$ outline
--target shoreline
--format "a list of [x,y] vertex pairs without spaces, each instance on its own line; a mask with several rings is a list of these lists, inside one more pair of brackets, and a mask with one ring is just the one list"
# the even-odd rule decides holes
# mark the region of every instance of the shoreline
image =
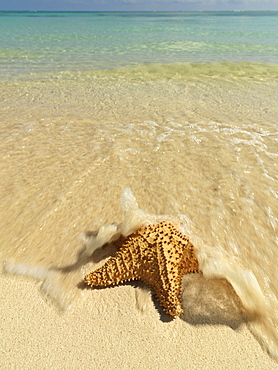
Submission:
[[[80,231],[94,230],[103,224],[120,221],[122,214],[119,208],[118,199],[123,187],[130,186],[140,195],[140,206],[157,214],[184,213],[197,224],[202,221],[204,235],[211,237],[211,232],[217,229],[224,230],[227,225],[219,223],[215,209],[234,226],[236,220],[246,216],[244,196],[236,197],[240,203],[226,210],[228,190],[233,189],[236,195],[239,187],[248,202],[254,184],[268,186],[261,172],[249,180],[241,164],[242,158],[254,169],[254,154],[252,139],[262,149],[266,145],[270,153],[275,152],[275,142],[268,137],[275,134],[277,116],[277,82],[241,81],[222,81],[213,77],[205,81],[159,80],[142,82],[98,77],[93,81],[82,80],[80,86],[75,80],[22,82],[9,85],[2,94],[3,129],[5,136],[3,142],[3,156],[6,160],[3,193],[6,197],[2,212],[5,233],[2,238],[3,258],[17,258],[17,251],[23,255],[30,249],[30,257],[55,260],[58,267],[75,260],[77,251],[81,246]],[[136,307],[134,286],[124,285],[113,289],[85,290],[69,310],[62,314],[40,293],[40,283],[22,277],[1,275],[0,286],[2,317],[3,354],[0,364],[5,370],[14,367],[22,369],[39,368],[150,369],[188,368],[193,369],[230,369],[232,363],[235,369],[277,369],[278,364],[266,354],[246,326],[238,321],[224,324],[214,311],[214,317],[209,315],[206,295],[201,289],[204,299],[196,302],[196,289],[185,295],[188,309],[184,320],[179,318],[165,323],[152,300],[147,313],[142,314]],[[250,215],[250,225],[258,219],[257,207]],[[233,175],[237,171],[243,179],[235,183]],[[226,134],[226,129],[238,140],[237,144]],[[265,164],[272,168],[272,156]],[[243,155],[251,146],[251,156]],[[208,208],[203,207],[209,197]],[[240,150],[234,154],[234,145]],[[195,126],[189,122],[202,122]],[[243,251],[245,238],[241,238]],[[221,235],[224,245],[226,236]],[[188,188],[185,179],[190,179]],[[223,203],[214,203],[223,198]],[[247,226],[245,233],[251,233]],[[129,122],[142,122],[133,125]],[[177,165],[171,166],[174,159]]]
[[[156,64],[112,70],[108,70],[67,74],[63,73],[57,74],[56,78],[40,78],[0,81],[3,88],[0,94],[2,117],[3,125],[7,124],[9,129],[14,124],[25,122],[51,122],[65,124],[77,121],[89,125],[108,123],[127,123],[153,121],[159,123],[172,120],[178,123],[185,122],[194,123],[211,121],[228,124],[232,123],[239,124],[245,123],[276,124],[278,109],[277,103],[278,99],[277,79],[276,68],[264,71],[253,67],[245,69],[241,63],[228,68],[224,63],[215,65],[204,65],[205,69],[202,73],[202,67],[187,64],[184,70],[179,70],[178,65],[160,65]],[[223,68],[219,75],[215,74],[221,64]]]
[[[278,370],[278,304],[277,265],[272,262],[278,260],[277,237],[278,204],[273,201],[278,194],[277,181],[278,55],[276,11],[274,16],[238,18],[247,12],[219,14],[216,24],[207,12],[187,17],[186,13],[165,18],[155,12],[151,17],[136,13],[119,17],[113,12],[100,17],[96,14],[67,14],[57,17],[38,12],[34,18],[24,14],[4,14],[0,28],[4,48],[0,49],[2,61],[0,84],[1,138],[1,213],[0,263],[5,264],[0,280],[2,355],[0,361],[0,369],[127,369],[142,370],[196,369]],[[96,289],[85,286],[84,277],[115,252],[114,238],[127,235],[143,224],[150,224],[165,218],[179,227],[196,249],[199,273],[184,275],[182,282],[181,299],[171,313],[181,313],[180,317],[170,318],[141,282],[130,282],[118,286]],[[160,256],[172,255],[168,247]],[[164,281],[171,281],[171,272]]]
[[143,314],[136,309],[134,287],[125,285],[111,289],[85,291],[81,300],[75,302],[71,309],[63,313],[58,313],[55,306],[45,301],[39,289],[39,284],[30,279],[7,275],[2,275],[0,280],[2,309],[2,346],[3,355],[0,364],[3,369],[15,368],[30,369],[33,365],[41,369],[50,367],[54,368],[103,369],[117,368],[128,369],[167,369],[171,368],[210,369],[219,368],[228,370],[233,362],[233,369],[277,369],[277,363],[265,353],[244,324],[235,330],[225,325],[194,325],[177,318],[169,322],[163,322],[156,308],[152,304],[147,314]]

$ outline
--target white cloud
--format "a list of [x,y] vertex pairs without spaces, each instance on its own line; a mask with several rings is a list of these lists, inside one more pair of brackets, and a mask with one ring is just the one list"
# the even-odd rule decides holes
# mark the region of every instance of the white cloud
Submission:
[[149,10],[153,9],[158,10],[278,10],[278,0],[117,0],[110,0],[109,4],[124,4],[131,9],[139,9]]
[[220,0],[126,0],[118,1],[112,0],[109,1],[107,0],[107,4],[112,2],[115,3],[137,4],[139,5],[142,4],[148,4],[152,3],[161,4],[169,4],[169,5],[173,4],[173,5],[178,3],[187,4],[201,4],[199,3],[206,4],[219,4],[223,5],[244,4],[252,4],[257,3],[262,5],[266,5],[268,3],[273,4],[278,3],[278,1],[274,0]]
[[[186,4],[189,3],[219,3],[223,4],[244,3],[262,3],[262,1],[260,0],[130,0],[114,1],[112,0],[112,2],[117,3],[115,2],[121,3],[121,2],[133,4],[157,3],[169,3],[167,4],[182,3]],[[273,3],[273,0],[263,0],[264,4],[268,2]],[[109,1],[107,0],[106,3],[111,3],[111,0]],[[97,1],[95,2],[101,3],[101,1]]]
[[278,0],[57,0],[5,0],[0,0],[0,10],[105,10],[109,11],[122,10],[189,10],[278,10]]

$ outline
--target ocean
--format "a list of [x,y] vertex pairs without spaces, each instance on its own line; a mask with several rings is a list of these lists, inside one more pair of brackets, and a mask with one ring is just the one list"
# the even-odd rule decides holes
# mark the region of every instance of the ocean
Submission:
[[[278,198],[278,12],[0,12],[0,51],[1,179],[0,183],[1,215],[0,255],[6,272],[33,277],[42,282],[42,291],[62,308],[69,308],[85,295],[79,285],[86,272],[98,265],[91,258],[94,248],[111,239],[111,226],[118,224],[129,233],[139,225],[164,219],[178,223],[197,249],[200,268],[204,277],[226,279],[240,298],[250,329],[264,349],[277,359],[278,355]],[[103,243],[94,244],[93,235],[101,230]],[[186,288],[183,297],[186,306]]]

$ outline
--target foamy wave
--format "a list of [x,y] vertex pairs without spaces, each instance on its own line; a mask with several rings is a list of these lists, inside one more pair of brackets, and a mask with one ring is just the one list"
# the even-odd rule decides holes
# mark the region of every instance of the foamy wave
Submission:
[[52,301],[58,304],[58,307],[63,310],[69,309],[74,298],[74,294],[71,294],[70,291],[65,290],[65,285],[60,284],[61,274],[57,271],[45,267],[39,266],[34,266],[27,264],[22,263],[6,262],[3,269],[4,273],[29,277],[42,282],[41,289],[44,294]]
[[17,275],[21,275],[34,278],[34,279],[39,280],[44,280],[48,278],[50,274],[50,271],[46,268],[39,266],[31,266],[27,264],[7,262],[4,266],[4,272],[11,274]]
[[[184,215],[160,215],[152,214],[140,209],[131,189],[127,188],[123,191],[121,198],[121,205],[125,213],[124,221],[119,224],[110,224],[102,226],[95,235],[83,236],[84,248],[79,255],[79,260],[72,265],[65,268],[48,268],[40,266],[31,266],[27,264],[7,262],[4,269],[6,273],[31,277],[43,282],[41,288],[50,298],[58,303],[63,308],[69,308],[73,299],[78,296],[76,287],[80,282],[82,276],[90,271],[92,267],[91,255],[105,245],[114,241],[121,235],[127,236],[143,225],[154,224],[163,221],[169,221],[173,223],[184,233],[189,236],[198,251],[199,265],[205,279],[226,279],[233,287],[248,315],[250,329],[258,339],[264,349],[278,360],[278,337],[276,325],[277,321],[278,304],[272,296],[272,302],[265,296],[253,271],[241,267],[235,260],[219,247],[212,248],[204,244],[200,237],[193,232],[190,220]],[[141,311],[147,311],[150,301],[149,294],[144,292],[136,292],[137,305]]]
[[199,265],[204,277],[208,279],[219,278],[225,279],[231,284],[241,301],[243,306],[247,313],[249,321],[248,326],[261,345],[263,349],[267,351],[273,358],[278,359],[278,329],[276,324],[278,319],[278,302],[274,299],[271,301],[265,296],[254,274],[251,270],[246,270],[223,258],[223,255],[211,255],[210,253],[200,252],[198,254]]
[[261,312],[265,312],[269,310],[269,305],[266,301],[262,291],[255,276],[250,270],[246,270],[240,267],[232,266],[230,262],[225,261],[221,261],[214,257],[209,256],[204,253],[198,253],[198,259],[200,264],[200,268],[205,278],[224,278],[228,280],[231,284],[240,298],[245,308],[251,313]]

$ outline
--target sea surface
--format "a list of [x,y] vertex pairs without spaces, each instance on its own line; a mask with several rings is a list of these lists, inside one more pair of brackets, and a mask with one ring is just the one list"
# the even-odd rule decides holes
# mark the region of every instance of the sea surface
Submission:
[[[83,276],[95,266],[90,256],[96,248],[113,237],[116,224],[127,233],[142,224],[166,219],[177,223],[197,248],[200,268],[205,278],[223,278],[228,280],[241,301],[246,321],[263,348],[278,359],[278,78],[278,12],[144,12],[132,13],[110,12],[0,12],[0,166],[1,172],[0,257],[6,272],[30,276],[42,281],[42,290],[62,308],[67,308],[90,292],[79,289]],[[93,236],[100,230],[102,234],[96,243]]]

